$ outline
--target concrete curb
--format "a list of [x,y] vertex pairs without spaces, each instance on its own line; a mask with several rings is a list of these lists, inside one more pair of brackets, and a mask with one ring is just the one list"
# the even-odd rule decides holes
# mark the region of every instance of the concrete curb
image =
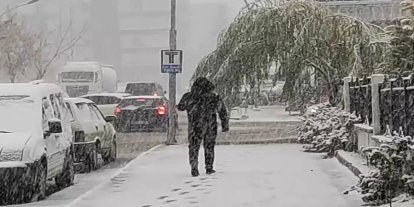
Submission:
[[350,170],[355,176],[359,177],[362,174],[367,172],[364,172],[360,169],[354,165],[353,165],[351,161],[348,160],[341,154],[345,152],[340,151],[336,151],[335,154],[335,156],[339,162]]
[[65,206],[70,207],[75,207],[77,203],[93,193],[100,188],[109,183],[112,179],[116,177],[122,173],[128,168],[137,160],[142,157],[156,150],[161,147],[165,146],[164,144],[160,144],[140,154],[123,167],[121,168],[112,175],[113,176],[108,177],[108,179],[106,182],[102,182],[102,183],[94,187],[77,198]]
[[297,144],[298,142],[297,138],[295,137],[296,138],[291,137],[291,138],[272,139],[266,140],[256,140],[238,141],[217,141],[216,145],[252,145],[271,144]]

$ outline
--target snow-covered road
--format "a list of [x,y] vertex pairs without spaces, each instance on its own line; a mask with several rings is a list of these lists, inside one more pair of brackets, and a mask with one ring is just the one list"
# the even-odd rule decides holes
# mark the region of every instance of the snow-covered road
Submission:
[[357,179],[334,159],[323,160],[320,155],[300,152],[300,145],[256,145],[218,146],[216,164],[217,173],[209,176],[204,174],[195,178],[190,177],[187,162],[187,146],[181,146],[161,147],[131,162],[125,170],[110,181],[98,186],[64,206],[83,207],[94,207],[133,206],[144,207],[167,206],[206,206],[230,207],[249,206],[272,207],[276,206],[287,207],[354,207],[362,205],[358,197],[341,195],[343,190],[355,183]]

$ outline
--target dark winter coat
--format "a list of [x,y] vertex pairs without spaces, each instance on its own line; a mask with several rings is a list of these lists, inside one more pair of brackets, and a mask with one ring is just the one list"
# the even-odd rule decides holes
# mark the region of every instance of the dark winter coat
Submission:
[[190,92],[184,94],[177,107],[181,111],[187,111],[189,125],[189,129],[191,132],[199,135],[209,131],[217,131],[217,112],[221,121],[222,131],[228,131],[229,127],[229,120],[226,108],[223,101],[220,96],[213,92],[214,86],[208,79],[204,78],[198,78],[194,83],[192,87]]

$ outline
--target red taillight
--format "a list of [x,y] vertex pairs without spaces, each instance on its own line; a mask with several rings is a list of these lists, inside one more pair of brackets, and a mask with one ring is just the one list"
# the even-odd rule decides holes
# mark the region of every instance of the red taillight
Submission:
[[122,111],[120,107],[118,106],[117,105],[114,113],[116,114],[114,115],[118,117],[121,113]]
[[167,114],[167,110],[165,106],[158,106],[157,110],[157,114],[160,115],[166,115]]

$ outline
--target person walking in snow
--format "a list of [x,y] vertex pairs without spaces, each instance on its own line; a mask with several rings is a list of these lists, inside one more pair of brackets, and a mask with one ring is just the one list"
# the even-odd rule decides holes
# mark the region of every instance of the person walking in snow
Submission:
[[207,78],[202,77],[196,79],[191,88],[190,92],[184,94],[177,107],[181,111],[187,111],[188,119],[188,129],[189,151],[189,159],[191,167],[191,175],[195,177],[199,175],[198,166],[198,158],[201,142],[203,142],[205,157],[205,165],[206,173],[209,174],[216,173],[213,167],[214,161],[214,149],[216,141],[218,125],[217,120],[217,114],[218,112],[221,123],[222,131],[226,133],[229,129],[229,120],[226,108],[223,101],[220,96],[214,93],[213,91],[215,87]]

